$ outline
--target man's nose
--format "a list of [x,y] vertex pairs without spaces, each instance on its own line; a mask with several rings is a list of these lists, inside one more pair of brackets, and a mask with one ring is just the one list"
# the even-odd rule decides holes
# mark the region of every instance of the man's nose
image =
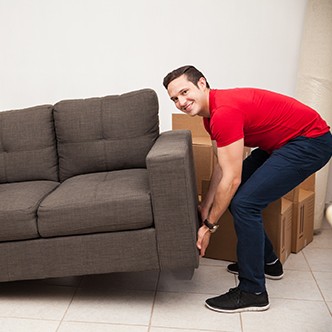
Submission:
[[178,102],[181,107],[185,105],[186,103],[186,98],[182,96],[179,96],[178,98]]

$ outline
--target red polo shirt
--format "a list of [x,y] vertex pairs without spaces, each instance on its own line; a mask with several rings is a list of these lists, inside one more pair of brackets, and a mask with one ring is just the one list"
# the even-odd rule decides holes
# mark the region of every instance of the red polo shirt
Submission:
[[258,147],[270,153],[274,150],[279,148],[296,137],[301,136],[312,138],[322,135],[328,132],[330,127],[326,123],[315,110],[301,103],[293,98],[266,90],[251,88],[234,88],[236,89],[216,90],[210,90],[209,102],[210,112],[210,118],[204,118],[204,126],[209,133],[212,140],[216,140],[217,146],[220,147],[226,146],[240,139],[244,138],[244,145],[250,147]]

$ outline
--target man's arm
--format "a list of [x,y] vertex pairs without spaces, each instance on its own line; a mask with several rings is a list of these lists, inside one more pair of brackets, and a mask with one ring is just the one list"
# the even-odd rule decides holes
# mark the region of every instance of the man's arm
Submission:
[[[213,204],[215,194],[220,181],[222,176],[222,172],[219,163],[215,163],[213,169],[212,175],[210,181],[209,187],[207,192],[204,196],[204,198],[199,207],[199,208],[201,215],[202,221],[203,221],[208,218],[208,216]],[[216,143],[217,142],[213,141],[212,142],[213,151],[217,158],[218,158],[218,153]]]
[[[217,223],[219,219],[228,207],[241,182],[242,166],[243,158],[244,140],[241,139],[225,147],[217,148],[218,160],[218,165],[220,168],[221,177],[219,182],[216,187],[212,206],[210,207],[210,211],[207,217],[211,224]],[[198,234],[197,246],[201,251],[201,256],[204,256],[206,248],[208,246],[211,233],[207,227],[204,225],[199,229]],[[205,217],[202,213],[202,218]]]

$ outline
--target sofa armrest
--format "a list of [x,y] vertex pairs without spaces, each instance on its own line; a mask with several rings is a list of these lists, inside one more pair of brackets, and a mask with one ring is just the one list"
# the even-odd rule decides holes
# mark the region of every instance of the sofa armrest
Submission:
[[194,268],[198,266],[199,257],[196,244],[198,225],[197,205],[198,203],[193,157],[191,131],[186,130],[180,130],[165,132],[161,134],[150,151],[147,157],[147,166],[149,177],[154,219],[159,254],[160,266],[162,270],[169,269],[171,270],[180,268],[189,267]]

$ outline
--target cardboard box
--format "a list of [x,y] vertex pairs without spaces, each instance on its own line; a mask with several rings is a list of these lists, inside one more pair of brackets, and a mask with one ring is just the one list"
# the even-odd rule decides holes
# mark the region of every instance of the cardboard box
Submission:
[[209,245],[206,251],[205,257],[215,259],[236,262],[237,260],[236,248],[237,244],[237,236],[234,227],[233,218],[228,209],[222,216],[219,220],[219,227],[216,233],[212,234]]
[[203,118],[198,116],[191,117],[191,116],[184,114],[172,114],[172,128],[173,130],[177,130],[186,129],[191,131],[193,137],[201,137],[210,138],[209,134],[207,132],[204,127],[203,122]]
[[292,240],[292,252],[297,253],[307,245],[313,240],[314,226],[314,214],[315,194],[314,192],[302,189],[299,189],[298,194],[298,201],[294,203],[293,212]]
[[195,168],[196,179],[197,189],[198,195],[202,195],[202,182],[206,180],[209,181],[212,175],[214,164],[216,161],[216,157],[213,152],[210,138],[198,137],[193,137],[193,153]]
[[[264,227],[273,245],[274,251],[283,264],[291,253],[292,235],[292,226],[293,204],[291,201],[282,198],[270,204],[263,212]],[[236,247],[237,245],[237,238],[234,226],[233,218],[228,209],[219,220],[219,230],[211,236],[210,243],[206,251],[205,257],[215,259],[230,261],[234,262],[237,261]],[[208,187],[208,182],[203,182],[203,197],[206,192]]]
[[[202,117],[197,116],[191,117],[185,114],[172,114],[172,130],[180,130],[185,129],[190,130],[192,134],[193,148],[196,178],[198,196],[202,196],[202,181],[210,181],[213,171],[214,165],[217,161],[217,158],[213,151],[212,143],[209,135],[205,129],[203,123]],[[251,153],[251,149],[247,147],[244,148],[243,159],[244,159]]]
[[243,160],[247,158],[251,153],[251,148],[249,147],[244,147],[243,156]]
[[[209,245],[206,251],[205,257],[214,259],[225,260],[234,262],[237,261],[236,248],[237,240],[237,236],[235,231],[233,222],[233,218],[228,209],[221,217],[218,222],[219,226],[217,232],[212,235],[210,241]],[[202,197],[203,199],[208,190],[210,182],[208,181],[202,181]]]
[[297,253],[313,240],[314,226],[314,219],[315,197],[315,174],[312,174],[298,186],[284,196],[284,197],[293,201],[294,203],[293,211],[292,240],[291,252]]
[[292,227],[293,207],[293,203],[285,198],[281,198],[276,201],[271,203],[263,212],[263,216],[264,226],[266,232],[273,245],[274,250],[280,261],[283,263],[286,261],[291,252],[292,236]]
[[315,192],[315,173],[314,173],[305,180],[299,185],[292,190],[284,196],[285,198],[294,202],[298,202],[299,200],[299,194],[301,189],[308,191]]
[[172,130],[179,130],[184,129],[191,130],[192,136],[193,146],[193,150],[195,169],[197,188],[198,196],[202,195],[202,181],[206,180],[210,180],[212,175],[213,170],[213,166],[216,161],[216,158],[213,151],[211,140],[209,135],[206,131],[204,127],[202,118],[198,116],[194,117],[191,117],[185,114],[172,114]]

